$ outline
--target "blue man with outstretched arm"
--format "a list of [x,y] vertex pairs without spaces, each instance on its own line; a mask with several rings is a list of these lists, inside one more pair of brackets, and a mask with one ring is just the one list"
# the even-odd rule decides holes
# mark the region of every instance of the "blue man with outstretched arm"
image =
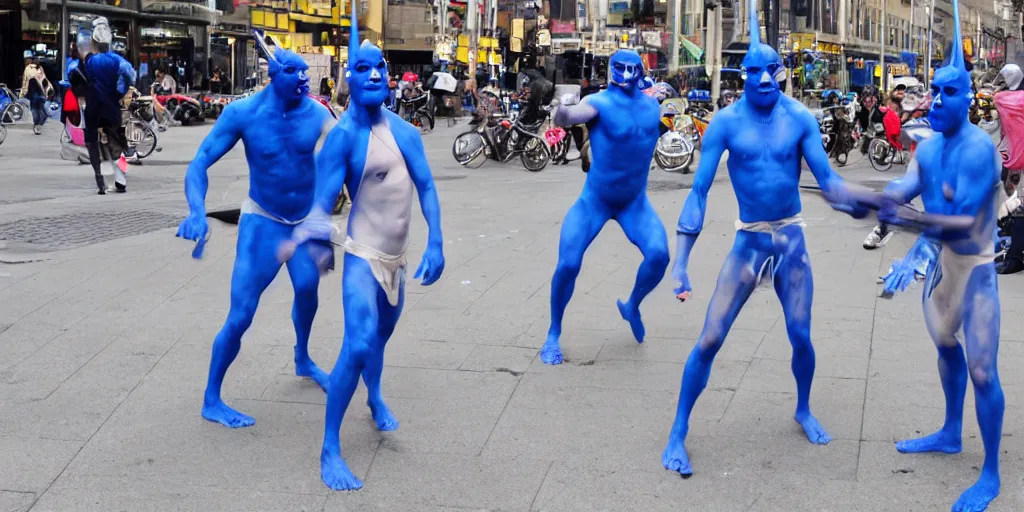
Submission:
[[775,50],[759,41],[756,3],[750,0],[751,44],[743,62],[745,82],[743,98],[716,114],[702,141],[702,155],[692,190],[685,201],[677,226],[678,247],[672,276],[680,283],[675,292],[678,299],[684,302],[692,293],[686,270],[690,254],[704,223],[708,194],[723,153],[729,150],[728,169],[740,211],[735,241],[719,275],[700,336],[685,365],[677,413],[662,460],[664,467],[688,477],[693,471],[684,445],[694,404],[708,382],[711,366],[737,315],[762,278],[771,280],[781,303],[793,352],[792,367],[797,386],[796,420],[812,443],[827,444],[831,438],[810,411],[809,398],[816,360],[810,336],[813,281],[803,230],[799,184],[802,156],[832,207],[861,217],[868,214],[867,208],[854,201],[845,183],[830,168],[816,120],[802,104],[782,94],[776,76],[785,71]]
[[540,353],[541,360],[547,364],[559,364],[564,361],[560,345],[563,315],[573,292],[586,250],[609,220],[617,221],[629,240],[640,249],[644,259],[638,270],[633,290],[626,302],[617,301],[618,311],[629,324],[636,341],[642,344],[645,333],[639,310],[640,303],[662,280],[669,261],[666,232],[646,193],[650,163],[659,134],[660,113],[657,101],[640,90],[647,85],[640,56],[633,50],[617,50],[609,60],[609,85],[605,91],[585,97],[581,103],[574,105],[572,95],[564,95],[554,115],[554,123],[560,126],[588,125],[593,161],[580,196],[567,213],[561,229],[558,261],[551,285],[551,322],[546,341]]
[[[936,71],[931,85],[933,98],[929,118],[936,135],[920,143],[904,178],[890,184],[883,192],[880,220],[921,229],[924,236],[939,242],[938,260],[926,278],[923,302],[925,323],[938,351],[938,367],[946,402],[944,425],[933,434],[896,443],[896,449],[903,453],[934,452],[952,454],[962,451],[963,410],[968,376],[974,385],[976,414],[986,455],[977,482],[961,494],[951,509],[955,512],[982,512],[1000,492],[999,451],[1005,402],[997,365],[1000,325],[1000,304],[994,259],[994,240],[1000,188],[1001,159],[990,137],[983,130],[967,121],[973,95],[971,77],[965,68],[962,45],[954,44],[950,63]],[[922,198],[924,213],[899,206],[918,196]],[[953,1],[955,42],[961,39],[958,2]],[[967,356],[957,336],[962,327]]]
[[[185,190],[190,212],[179,228],[177,236],[198,242],[196,256],[201,258],[201,248],[209,233],[205,204],[208,187],[208,169],[241,140],[244,145],[250,180],[249,194],[242,206],[238,229],[236,259],[232,276],[230,306],[225,324],[215,339],[202,412],[203,418],[234,428],[254,425],[254,419],[226,405],[221,398],[221,389],[226,372],[240,350],[241,338],[252,322],[261,294],[274,279],[282,266],[277,253],[281,244],[291,239],[295,230],[309,215],[313,204],[316,179],[314,168],[314,149],[333,124],[333,117],[327,109],[308,96],[309,86],[308,66],[299,55],[286,50],[278,50],[268,56],[271,85],[253,96],[236,101],[227,106],[198,150],[186,173]],[[309,250],[300,250],[286,263],[295,294],[292,316],[297,338],[294,355],[297,375],[311,378],[326,391],[328,377],[309,357],[307,346],[318,303],[319,272],[310,243]]]
[[381,381],[385,345],[393,333],[403,307],[406,270],[406,255],[414,191],[417,195],[428,227],[427,246],[414,278],[421,278],[424,286],[434,283],[441,275],[445,266],[439,202],[419,130],[382,106],[388,95],[388,67],[380,49],[366,41],[359,45],[356,11],[352,10],[348,80],[350,92],[349,106],[338,125],[330,132],[316,160],[317,186],[315,205],[307,227],[296,236],[285,252],[308,239],[325,240],[331,235],[329,215],[344,184],[353,200],[347,230],[342,280],[345,329],[341,352],[330,376],[326,407],[325,435],[320,456],[322,481],[333,490],[357,490],[363,485],[342,459],[339,429],[361,375],[368,392],[368,405],[377,428],[384,432],[398,428],[398,422],[383,400]]

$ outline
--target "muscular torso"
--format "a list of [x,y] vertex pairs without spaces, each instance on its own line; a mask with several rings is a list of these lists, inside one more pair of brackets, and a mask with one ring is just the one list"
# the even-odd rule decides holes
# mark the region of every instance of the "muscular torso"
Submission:
[[[927,213],[947,215],[957,215],[971,187],[988,187],[988,192],[968,237],[948,242],[949,248],[960,255],[975,255],[993,251],[1000,170],[996,167],[1001,161],[991,140],[981,129],[971,124],[963,129],[967,132],[949,141],[940,133],[924,141],[919,145],[915,154],[919,168],[922,202]],[[961,176],[965,162],[975,159],[987,152],[993,156],[994,164],[990,178],[987,182],[978,182]]]
[[352,179],[346,180],[353,195],[353,203],[348,225],[348,235],[356,242],[390,255],[400,255],[407,248],[414,186],[403,156],[389,127],[388,120],[383,118],[372,127],[368,138],[365,161],[362,166],[352,169]]
[[645,193],[650,164],[659,135],[660,114],[657,101],[638,91],[631,97],[618,90],[606,90],[587,97],[587,101],[599,111],[597,119],[588,124],[590,145],[594,156],[592,166],[587,176],[585,187],[598,197],[612,204],[624,203],[633,200],[640,194]]
[[750,116],[741,116],[741,109],[748,108],[742,100],[718,113],[715,122],[726,122],[729,130],[726,145],[728,152],[727,165],[731,182],[738,202],[740,220],[744,222],[774,221],[794,216],[801,212],[801,204],[799,195],[800,163],[802,155],[800,149],[801,141],[805,134],[788,101],[796,101],[782,96],[775,107],[772,116],[763,122],[750,120]]
[[264,92],[241,101],[245,124],[242,129],[242,139],[249,168],[249,196],[264,209],[274,215],[290,221],[298,221],[308,215],[312,205],[315,189],[315,174],[314,152],[324,128],[323,107],[310,98],[305,98],[297,108],[289,111],[282,111],[260,101]]

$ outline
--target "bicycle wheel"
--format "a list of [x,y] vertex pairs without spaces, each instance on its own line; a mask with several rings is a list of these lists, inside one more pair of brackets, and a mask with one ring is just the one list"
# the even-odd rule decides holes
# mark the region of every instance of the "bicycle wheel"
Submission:
[[523,149],[521,155],[521,162],[526,169],[531,172],[538,172],[544,169],[550,160],[550,154],[544,140],[538,137],[530,137],[523,143]]
[[6,127],[1,124],[0,125],[0,144],[2,144],[6,138],[7,134],[7,130]]
[[0,123],[7,124],[16,123],[21,121],[24,115],[24,108],[22,104],[18,102],[10,102],[4,110],[2,116],[0,116]]
[[132,119],[126,128],[126,137],[128,141],[134,148],[139,159],[147,158],[156,148],[157,138],[151,127],[147,124],[137,119]]
[[434,121],[428,114],[422,113],[418,115],[418,123],[422,133],[428,132],[432,130],[434,126]]
[[869,143],[868,152],[868,157],[872,166],[876,171],[883,172],[889,170],[893,164],[891,152],[892,148],[888,141],[880,138],[875,138]]
[[475,130],[460,134],[455,139],[453,143],[452,154],[458,164],[472,168],[478,168],[483,165],[487,158],[487,147],[486,142],[481,134]]

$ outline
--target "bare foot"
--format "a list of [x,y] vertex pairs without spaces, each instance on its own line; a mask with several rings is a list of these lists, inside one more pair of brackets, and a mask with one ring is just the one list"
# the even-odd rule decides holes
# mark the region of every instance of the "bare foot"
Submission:
[[209,421],[219,423],[230,428],[239,428],[251,426],[255,424],[255,419],[231,408],[222,401],[218,401],[214,403],[204,403],[202,410],[202,416]]

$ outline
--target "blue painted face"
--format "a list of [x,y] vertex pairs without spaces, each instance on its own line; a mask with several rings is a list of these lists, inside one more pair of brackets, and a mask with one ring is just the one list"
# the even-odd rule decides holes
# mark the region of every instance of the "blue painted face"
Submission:
[[277,50],[274,54],[274,58],[269,60],[269,75],[271,79],[271,85],[279,96],[287,100],[297,101],[307,95],[310,90],[308,71],[309,67],[300,56],[287,50]]
[[973,95],[970,79],[966,72],[952,66],[946,66],[935,71],[931,87],[933,99],[928,117],[933,129],[941,133],[948,133],[956,130],[967,121]]
[[744,99],[759,108],[773,107],[780,95],[780,86],[776,77],[782,68],[780,59],[776,51],[769,46],[757,43],[751,45],[742,63],[744,74]]
[[638,87],[639,82],[643,79],[644,73],[642,60],[637,52],[629,50],[618,50],[613,54],[609,60],[610,83],[631,91]]
[[349,84],[351,100],[358,105],[366,107],[380,106],[387,100],[389,92],[387,77],[388,73],[387,63],[384,59],[381,50],[368,42],[364,42],[355,54],[355,58],[349,62],[349,69],[346,76]]

